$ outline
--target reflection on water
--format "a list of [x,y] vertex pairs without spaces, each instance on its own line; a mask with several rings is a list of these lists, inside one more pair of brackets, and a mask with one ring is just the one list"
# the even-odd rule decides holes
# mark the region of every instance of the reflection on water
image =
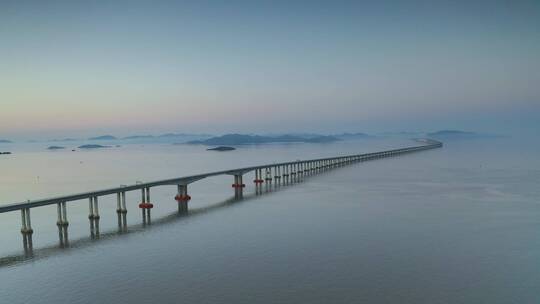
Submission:
[[24,257],[27,258],[32,258],[33,256],[33,245],[32,234],[28,233],[23,233],[22,235],[23,241]]
[[93,239],[99,239],[100,237],[100,232],[99,225],[100,219],[98,218],[91,218],[89,219],[90,225],[90,238]]
[[69,247],[68,228],[68,226],[66,225],[58,225],[59,244],[60,249],[61,248],[64,248]]
[[127,231],[127,209],[126,212],[117,212],[118,226],[118,233],[128,232]]

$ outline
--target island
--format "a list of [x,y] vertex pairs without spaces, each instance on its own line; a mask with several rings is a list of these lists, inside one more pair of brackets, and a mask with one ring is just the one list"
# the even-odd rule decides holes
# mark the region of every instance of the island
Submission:
[[155,137],[152,135],[131,135],[133,136],[128,136],[121,139],[125,140],[140,139],[150,139]]
[[58,150],[65,149],[65,147],[59,146],[50,146],[46,149],[51,150]]
[[56,142],[68,142],[77,141],[77,139],[71,138],[66,138],[62,139],[54,139],[49,141]]
[[82,149],[95,149],[104,148],[108,148],[111,146],[106,146],[94,144],[89,144],[85,145],[82,145],[77,148]]
[[94,137],[87,139],[90,140],[116,140],[118,139],[114,136],[110,135],[104,135],[102,136]]
[[0,143],[12,143],[12,141],[3,139],[0,139]]
[[227,146],[217,146],[219,147],[212,148],[208,148],[207,151],[229,151],[236,150],[236,148]]

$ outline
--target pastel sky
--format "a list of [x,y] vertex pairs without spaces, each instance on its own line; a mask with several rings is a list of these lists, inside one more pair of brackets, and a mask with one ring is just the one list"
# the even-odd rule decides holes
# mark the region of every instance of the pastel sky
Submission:
[[307,1],[17,1],[3,0],[0,4],[0,138],[27,138],[98,135],[106,133],[124,135],[170,132],[250,133],[277,132],[322,132],[361,131],[368,132],[458,129],[496,133],[540,133],[540,1],[375,1],[371,2]]

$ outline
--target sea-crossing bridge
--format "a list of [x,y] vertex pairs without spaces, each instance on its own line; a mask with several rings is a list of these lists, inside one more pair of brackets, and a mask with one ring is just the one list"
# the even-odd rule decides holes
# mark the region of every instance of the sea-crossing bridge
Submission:
[[98,203],[100,197],[109,196],[116,196],[117,206],[116,210],[120,226],[126,226],[126,192],[133,191],[141,191],[141,200],[138,206],[142,211],[143,221],[150,221],[150,211],[154,206],[151,202],[150,191],[153,187],[176,185],[178,189],[175,199],[178,203],[178,209],[180,213],[187,212],[191,197],[188,193],[188,185],[197,181],[210,177],[224,175],[233,176],[233,189],[237,198],[242,197],[244,187],[243,178],[247,173],[254,172],[256,189],[260,189],[263,184],[272,185],[284,184],[301,176],[320,173],[328,169],[365,161],[395,156],[442,147],[442,143],[431,139],[418,139],[420,145],[369,153],[340,156],[269,164],[212,172],[144,183],[140,183],[112,188],[44,199],[30,200],[25,202],[2,205],[0,207],[0,213],[20,211],[22,224],[21,231],[25,248],[31,245],[32,241],[31,236],[33,232],[31,223],[30,210],[33,208],[51,205],[56,205],[57,211],[57,224],[61,241],[67,242],[67,228],[69,224],[67,217],[67,203],[80,203],[87,200],[89,207],[89,218],[92,226],[100,217]]

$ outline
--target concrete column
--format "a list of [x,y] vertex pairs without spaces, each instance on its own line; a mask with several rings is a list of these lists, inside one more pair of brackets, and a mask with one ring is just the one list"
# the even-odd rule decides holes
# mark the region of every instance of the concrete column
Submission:
[[125,192],[123,192],[121,193],[122,201],[122,213],[127,213],[126,200],[126,196]]
[[93,201],[94,197],[90,197],[89,200],[89,214],[88,218],[91,219],[93,219],[94,215],[94,209],[93,211],[94,205]]
[[117,207],[116,211],[119,215],[120,214],[122,210],[121,201],[121,194],[119,191],[117,194]]
[[25,209],[21,209],[21,225],[22,223],[21,231],[23,239],[23,247],[25,254],[25,255],[29,257],[33,255],[33,244],[32,237],[33,231],[31,226],[30,213],[30,208],[23,208]]
[[21,216],[22,224],[21,233],[26,234],[32,234],[33,232],[31,225],[30,212],[30,208],[23,208],[25,209],[21,209]]
[[62,225],[62,216],[61,203],[57,203],[57,225]]
[[64,247],[68,245],[68,226],[69,224],[67,218],[66,202],[59,202],[61,203],[57,203],[57,207],[58,217],[57,223],[59,235],[59,240],[61,248],[62,247]]
[[141,198],[142,202],[138,205],[141,210],[143,219],[143,224],[149,223],[150,225],[150,221],[151,209],[153,208],[153,204],[150,201],[150,187],[146,187],[141,189]]
[[255,178],[254,182],[256,187],[256,192],[258,195],[261,189],[262,185],[265,181],[263,178],[262,169],[256,169],[255,172]]
[[232,186],[235,190],[235,197],[237,198],[241,198],[243,195],[243,189],[245,186],[245,184],[243,184],[243,178],[242,174],[237,174],[235,175],[234,176],[234,182]]
[[22,224],[21,231],[23,239],[23,248],[26,256],[32,256],[33,254],[33,244],[32,237],[33,231],[31,226],[30,213],[30,209],[28,208],[24,208],[26,209],[21,209],[21,218]]
[[89,214],[88,218],[91,219],[98,219],[100,218],[99,214],[98,205],[98,197],[90,197],[89,200]]
[[178,212],[183,214],[188,212],[188,202],[190,201],[191,197],[188,193],[188,188],[187,184],[185,185],[178,185],[178,193],[176,197],[174,198],[177,200],[178,204]]
[[66,202],[59,202],[61,203],[57,203],[57,210],[58,214],[57,225],[60,226],[68,226],[67,213],[66,206]]
[[[96,197],[98,196],[94,197],[94,219],[98,219],[100,218],[98,204],[98,197]],[[65,208],[65,202],[63,207]]]
[[266,170],[265,179],[266,181],[271,183],[272,179],[271,174],[271,169],[272,168],[268,167],[264,170]]
[[125,192],[118,192],[117,195],[117,210],[116,208],[118,223],[118,232],[124,232],[127,230],[127,226],[126,215],[127,211],[125,208]]

